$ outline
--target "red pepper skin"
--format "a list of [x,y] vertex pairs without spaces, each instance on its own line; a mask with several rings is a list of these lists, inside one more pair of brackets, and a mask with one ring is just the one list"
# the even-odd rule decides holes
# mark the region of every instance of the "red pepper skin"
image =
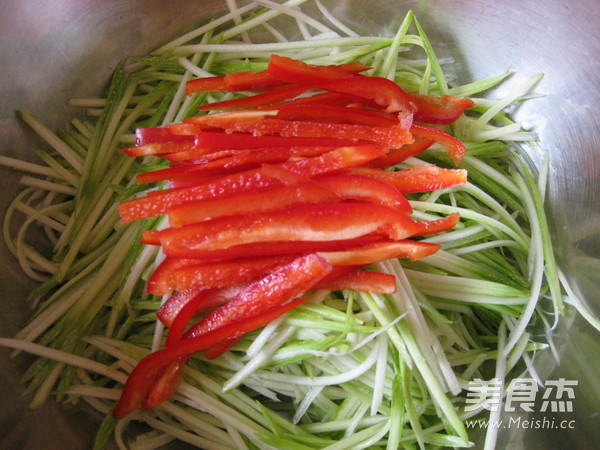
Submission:
[[187,266],[196,263],[197,261],[191,259],[173,258],[165,258],[153,272],[148,281],[146,287],[148,293],[154,295],[160,296],[165,295],[173,291],[176,287],[174,280],[172,279],[172,275],[178,268]]
[[285,241],[289,242],[300,241],[306,242],[343,241],[374,234],[385,236],[397,240],[415,235],[419,228],[416,222],[406,215],[388,207],[363,203],[337,203],[339,204],[304,205],[281,211],[243,215],[230,216],[188,225],[178,228],[169,228],[159,232],[160,243],[166,255],[182,258],[198,258],[209,252],[222,250],[240,245]]
[[216,358],[220,356],[232,348],[239,339],[228,339],[219,343],[204,350],[205,357],[210,360]]
[[188,162],[177,164],[165,169],[157,170],[143,173],[136,175],[136,180],[138,184],[142,184],[168,180],[183,180],[207,177],[211,177],[258,167],[264,163],[279,163],[287,161],[292,155],[290,151],[280,151],[276,149],[270,149],[260,150],[258,149],[251,152],[239,152],[238,154],[209,161],[192,162]]
[[288,300],[299,297],[312,288],[332,270],[332,266],[323,258],[315,254],[309,254],[295,259],[289,263],[272,271],[256,282],[252,283],[221,307],[208,315],[201,321],[193,326],[185,333],[184,338],[188,339],[196,337],[223,326],[236,323],[240,321],[262,313]]
[[[152,409],[171,396],[176,389],[180,370],[177,365],[181,367],[190,356],[197,351],[216,345],[224,340],[238,338],[247,333],[263,326],[302,303],[305,299],[299,299],[270,309],[258,315],[211,331],[192,339],[185,339],[169,347],[154,352],[139,362],[128,378],[120,398],[113,412],[114,418],[122,418],[138,409]],[[165,367],[170,369],[168,376],[164,376]],[[162,371],[163,376],[156,380]]]
[[429,164],[424,164],[411,167],[412,168],[396,171],[386,171],[365,167],[361,167],[352,169],[352,173],[372,177],[395,186],[398,190],[404,194],[422,192],[451,187],[466,183],[467,181],[467,172],[463,169],[445,169]]
[[184,142],[189,141],[189,138],[175,135],[168,130],[170,129],[163,127],[158,128],[137,128],[135,133],[136,137],[136,146],[143,146],[147,144],[174,142]]
[[466,152],[466,149],[463,143],[449,134],[437,129],[416,124],[413,124],[410,129],[412,135],[416,138],[427,139],[437,141],[445,148],[453,162],[457,165],[459,165],[462,158]]
[[293,85],[286,85],[274,88],[266,92],[242,98],[222,101],[210,103],[200,106],[198,110],[218,110],[227,111],[248,109],[252,109],[272,105],[295,97],[305,92],[316,88],[310,84],[295,84]]
[[335,92],[350,95],[355,98],[359,98],[363,100],[365,104],[382,109],[388,113],[405,113],[412,114],[416,111],[416,107],[410,95],[394,82],[386,78],[380,77],[370,77],[359,75],[315,84],[320,89],[330,92]]
[[421,228],[418,234],[421,235],[426,235],[440,233],[448,230],[454,227],[459,222],[460,218],[460,213],[453,213],[443,218],[435,220],[425,221],[418,222]]
[[433,124],[449,124],[454,122],[463,114],[466,109],[475,106],[474,102],[467,98],[459,98],[447,95],[442,96],[426,95],[422,95],[411,93],[410,95],[417,108],[414,117],[415,121]]
[[389,207],[405,214],[412,214],[412,208],[408,201],[400,191],[392,185],[367,176],[346,174],[344,175],[328,175],[315,178],[317,182],[344,199],[361,201]]
[[299,184],[279,186],[272,186],[222,197],[200,200],[186,203],[174,207],[168,212],[170,226],[179,227],[189,224],[211,219],[233,215],[279,210],[302,204],[310,204],[333,203],[341,201],[341,197],[333,191],[318,183],[307,182]]
[[335,266],[363,266],[393,258],[399,258],[408,257],[412,262],[435,253],[442,247],[438,244],[409,240],[401,240],[395,241],[383,240],[381,241],[367,244],[362,246],[352,247],[348,247],[340,251],[318,252],[318,254]]
[[177,290],[222,288],[232,285],[236,285],[263,275],[272,270],[291,261],[294,257],[286,255],[281,256],[264,256],[233,259],[219,262],[201,263],[180,267],[173,272],[173,277]]
[[[198,164],[212,161],[223,158],[228,158],[259,153],[270,154],[271,152],[285,155],[289,158],[294,157],[309,157],[318,156],[322,154],[336,149],[339,145],[320,146],[304,145],[295,146],[293,142],[286,142],[290,145],[278,146],[270,146],[250,148],[233,148],[217,150],[205,147],[195,147],[188,151],[183,150],[178,152],[165,155],[163,157],[174,163],[181,162],[191,162]],[[342,141],[343,146],[351,142],[349,141]],[[289,141],[288,137],[280,139]],[[265,161],[262,165],[267,164]]]
[[[162,323],[167,326],[171,326],[173,322],[186,304],[193,300],[196,302],[197,312],[204,310],[220,306],[239,293],[244,288],[247,283],[243,283],[238,285],[231,285],[225,288],[214,289],[207,292],[194,289],[174,292],[161,306],[157,312],[157,316]],[[201,299],[194,300],[197,295],[203,298]]]
[[224,76],[227,91],[231,92],[248,91],[264,91],[284,85],[286,83],[274,77],[266,71],[256,72],[244,71],[246,72],[237,72],[229,73]]
[[320,92],[309,96],[294,98],[296,99],[281,102],[257,108],[257,110],[278,110],[284,107],[299,105],[303,105],[316,107],[327,106],[332,106],[347,107],[358,100],[348,95],[332,92]]
[[221,76],[215,76],[213,77],[206,77],[198,78],[190,80],[186,83],[186,95],[190,96],[195,93],[201,92],[220,91],[227,91],[227,85],[225,77]]
[[[273,185],[279,183],[279,181],[264,175],[259,168],[225,176],[207,179],[205,183],[187,188],[173,189],[158,192],[154,194],[125,201],[119,205],[118,210],[122,221],[131,222],[138,219],[158,216],[167,213],[174,206],[190,201],[216,197]],[[363,164],[385,154],[385,150],[378,146],[370,145],[351,147],[342,147],[317,157],[281,163],[280,166],[297,174],[308,177],[344,169]]]
[[[201,258],[206,261],[220,261],[235,258],[289,254],[292,255],[300,255],[310,253],[326,251],[339,251],[345,248],[364,245],[383,240],[383,236],[374,234],[351,239],[346,239],[331,241],[277,241],[261,242],[237,245],[224,249],[208,251],[197,250],[193,252],[195,258]],[[151,245],[160,245],[157,235],[156,240],[157,244],[148,244]],[[177,249],[172,252],[178,254]]]
[[340,290],[352,290],[360,292],[376,293],[381,294],[390,294],[396,292],[397,288],[395,276],[387,273],[353,269],[332,279],[324,280],[317,284],[316,288],[321,289],[325,289],[333,291]]
[[368,164],[369,167],[380,168],[388,168],[406,160],[410,157],[415,156],[426,150],[436,142],[430,139],[417,138],[413,143],[404,145],[399,148],[392,150],[385,156],[377,159]]
[[170,141],[151,143],[123,149],[122,152],[131,157],[139,156],[158,155],[163,156],[183,151],[192,151],[195,147],[194,137],[190,136],[178,135],[171,134],[178,139]]
[[176,127],[181,131],[187,123],[189,132],[199,135],[203,131],[217,127],[222,128],[227,134],[236,133],[248,133],[252,136],[268,136],[272,135],[290,138],[294,137],[328,139],[349,139],[355,142],[372,142],[383,145],[389,148],[398,148],[405,144],[412,143],[413,139],[411,133],[398,124],[394,126],[370,126],[341,123],[334,124],[325,122],[314,122],[278,119],[262,117],[230,120],[226,117],[202,116],[203,120],[194,122],[192,118],[185,124]]
[[[340,66],[330,65],[311,65],[299,60],[277,55],[272,55],[267,70],[268,73],[275,78],[285,82],[298,84],[301,83],[325,81],[335,80],[355,75],[370,68],[359,62],[356,62],[345,65],[345,70],[341,70]],[[349,70],[351,66],[355,70]]]
[[184,123],[169,125],[169,128],[175,133],[180,133],[183,135],[194,136],[196,147],[200,148],[216,150],[233,149],[244,149],[274,147],[335,147],[356,145],[356,142],[348,138],[338,139],[332,138],[298,137],[268,136],[256,136],[241,133],[227,134],[222,132],[206,131],[199,131],[199,127],[196,124]]
[[336,123],[341,123],[379,127],[387,127],[398,126],[399,122],[398,118],[379,111],[330,105],[319,105],[317,106],[306,103],[290,103],[281,105],[277,110],[277,118],[289,120],[300,120],[317,122]]

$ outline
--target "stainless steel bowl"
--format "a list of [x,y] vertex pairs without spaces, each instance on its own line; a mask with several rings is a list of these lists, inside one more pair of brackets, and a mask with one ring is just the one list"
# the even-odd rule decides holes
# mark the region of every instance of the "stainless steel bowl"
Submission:
[[[539,133],[541,147],[548,152],[551,163],[551,187],[547,201],[555,245],[565,274],[592,309],[600,315],[600,295],[598,271],[600,252],[600,37],[600,12],[596,0],[578,0],[566,3],[561,0],[506,0],[453,0],[444,2],[407,0],[368,1],[354,0],[322,0],[343,21],[369,34],[390,34],[409,8],[415,11],[439,53],[455,57],[460,81],[473,80],[511,70],[517,80],[539,72],[546,73],[537,91],[544,96],[526,104],[515,113],[518,119]],[[33,160],[31,149],[40,143],[17,122],[15,109],[33,110],[50,128],[61,126],[73,113],[66,105],[66,98],[97,94],[108,78],[111,70],[123,56],[141,55],[225,7],[225,1],[205,0],[167,3],[161,0],[118,1],[42,0],[4,0],[0,8],[0,35],[1,106],[0,154]],[[600,337],[578,316],[556,331],[561,361],[557,366],[552,358],[541,358],[540,367],[548,377],[579,380],[572,418],[576,421],[575,429],[502,430],[498,448],[600,448],[600,386],[597,381]],[[58,412],[57,406],[50,404],[35,412],[27,409],[27,398],[21,397],[18,377],[26,362],[9,360],[7,351],[1,349],[0,422],[0,448],[88,448],[95,424],[93,418],[82,417],[76,409]],[[0,336],[12,336],[24,323],[30,309],[25,297],[32,286],[9,256],[0,259]],[[18,174],[0,167],[0,214],[4,215],[8,202],[18,191]],[[1,253],[9,255],[3,243]]]

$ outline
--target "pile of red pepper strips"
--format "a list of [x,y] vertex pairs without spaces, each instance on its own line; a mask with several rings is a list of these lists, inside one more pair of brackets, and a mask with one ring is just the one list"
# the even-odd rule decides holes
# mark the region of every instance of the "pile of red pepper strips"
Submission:
[[[413,261],[436,252],[440,246],[408,238],[441,232],[454,226],[460,218],[455,214],[433,221],[416,221],[408,216],[413,212],[404,194],[450,187],[466,182],[466,170],[424,165],[397,171],[384,170],[440,142],[457,165],[466,150],[461,142],[440,129],[454,121],[473,104],[469,99],[408,93],[391,80],[360,74],[369,68],[357,62],[343,65],[317,66],[273,54],[266,71],[233,73],[225,76],[194,79],[187,83],[187,94],[211,91],[255,93],[246,97],[203,105],[200,110],[223,111],[199,115],[166,127],[138,129],[136,146],[123,151],[130,156],[158,155],[171,161],[170,168],[139,174],[139,184],[169,180],[169,187],[123,203],[118,207],[123,222],[168,214],[169,228],[144,232],[143,243],[161,246],[166,257],[147,282],[150,294],[170,295],[156,315],[169,329],[164,347],[144,358],[130,374],[113,415],[120,418],[135,410],[153,408],[172,396],[181,380],[181,368],[196,351],[203,350],[209,359],[222,354],[246,333],[265,325],[303,302],[302,295],[313,289],[347,289],[378,293],[393,293],[397,284],[394,276],[364,269],[368,265],[390,258],[408,257]],[[193,324],[196,314],[205,316]]]

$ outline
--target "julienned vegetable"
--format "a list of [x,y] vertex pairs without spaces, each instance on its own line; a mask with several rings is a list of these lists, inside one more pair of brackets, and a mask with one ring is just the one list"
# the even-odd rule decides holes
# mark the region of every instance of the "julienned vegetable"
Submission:
[[[102,449],[113,434],[119,447],[155,448],[176,439],[204,448],[382,448],[471,445],[464,422],[487,412],[464,410],[468,380],[528,376],[540,380],[531,359],[551,343],[551,329],[566,307],[563,296],[579,306],[556,266],[543,209],[545,166],[537,178],[510,145],[536,152],[535,135],[514,124],[503,109],[522,99],[541,78],[534,75],[499,100],[477,100],[468,113],[454,118],[455,100],[475,96],[505,79],[507,74],[459,86],[442,69],[453,61],[438,60],[420,24],[409,12],[394,37],[359,37],[317,3],[324,17],[319,23],[304,11],[305,1],[295,1],[295,7],[261,0],[238,8],[230,2],[231,12],[164,46],[150,56],[117,66],[105,99],[75,99],[90,115],[55,134],[25,111],[20,116],[52,149],[37,152],[44,165],[2,158],[2,163],[30,173],[21,179],[26,187],[7,212],[4,229],[7,244],[27,274],[43,283],[31,296],[38,299],[39,310],[15,339],[0,339],[1,344],[41,356],[22,377],[38,407],[53,393],[68,401],[82,400],[105,416],[94,446]],[[434,224],[420,234],[439,232],[423,239],[374,241],[359,236],[357,246],[323,249],[309,256],[265,255],[235,254],[251,277],[293,264],[307,264],[314,273],[336,265],[336,278],[323,277],[303,299],[272,306],[249,317],[236,316],[236,307],[217,314],[219,305],[250,299],[260,309],[262,283],[220,287],[212,270],[237,271],[227,260],[190,265],[185,258],[160,253],[157,244],[177,242],[160,216],[166,214],[182,228],[195,226],[208,217],[187,218],[186,208],[198,201],[224,221],[232,208],[251,202],[253,190],[282,193],[282,202],[319,195],[332,198],[314,206],[372,202],[381,192],[382,205],[398,214],[409,214],[412,222]],[[414,142],[389,151],[380,145],[332,136],[240,135],[223,133],[224,128],[204,130],[199,111],[237,98],[244,108],[258,99],[259,113],[242,121],[244,128],[270,119],[303,122],[314,120],[315,105],[320,105],[325,120],[359,132],[366,126],[396,127],[395,138],[412,137]],[[274,80],[267,64],[274,53],[280,56],[289,77],[308,68],[285,59],[302,60],[315,67],[332,66],[312,74],[311,86],[291,87]],[[132,406],[157,406],[115,421],[113,411],[129,373],[144,387],[128,396]],[[198,322],[204,341],[199,347],[186,326],[197,309],[213,315],[223,326],[209,332]],[[51,260],[29,245],[30,224],[41,225],[53,249]],[[384,90],[365,89],[367,109],[350,108],[348,101],[373,76],[383,77]],[[301,93],[332,86],[326,78],[342,71],[361,79],[309,97]],[[206,175],[184,161],[202,160],[221,175],[199,186],[196,181]],[[457,160],[470,178],[440,189],[435,180],[455,177]],[[128,439],[130,421],[146,422],[153,430]],[[534,318],[546,327],[547,339],[529,334],[528,325]],[[273,35],[274,42],[251,43],[260,27]],[[150,381],[132,371],[138,362],[155,371]],[[206,198],[207,191],[231,197],[221,205]],[[157,179],[158,175],[176,188],[136,183]],[[17,235],[10,234],[10,224],[25,214]],[[273,194],[264,210],[283,208]],[[285,291],[293,293],[295,277],[286,277]],[[497,430],[489,429],[486,444],[493,447]],[[227,125],[228,114],[205,116]],[[381,98],[387,89],[396,93],[394,103]],[[200,91],[185,97],[192,78]],[[410,120],[436,123],[435,127],[412,126]],[[263,243],[245,243],[247,250],[269,247]],[[245,88],[260,91],[252,97],[236,93]],[[159,347],[176,346],[178,359]],[[410,46],[419,56],[408,58],[402,51]],[[370,270],[357,277],[355,270],[369,263]],[[198,278],[212,284],[209,290],[195,284]],[[173,380],[183,380],[170,400]],[[252,189],[242,193],[235,187],[248,182]],[[317,195],[313,183],[328,187]],[[118,205],[129,222],[120,223]],[[285,32],[300,29],[303,39]],[[399,190],[409,201],[408,207],[397,194]],[[274,28],[284,18],[290,26]]]
[[[160,135],[160,143],[169,145],[170,153],[160,153],[164,157],[203,149],[202,159],[178,158],[169,168],[147,172],[137,177],[139,183],[168,180],[176,187],[151,195],[169,217],[171,226],[144,238],[144,242],[159,244],[167,257],[155,271],[148,282],[148,292],[159,295],[174,293],[177,311],[170,304],[167,317],[159,311],[158,316],[169,329],[164,348],[140,362],[130,375],[113,415],[122,418],[135,410],[154,408],[171,397],[181,383],[181,368],[194,352],[202,349],[210,360],[220,356],[245,334],[266,323],[258,318],[275,311],[288,312],[284,305],[314,289],[347,290],[384,294],[397,291],[394,275],[360,270],[367,264],[339,265],[322,256],[333,249],[364,259],[375,256],[373,244],[414,246],[407,252],[416,256],[419,243],[406,238],[442,232],[458,223],[458,213],[442,219],[417,222],[408,216],[413,211],[402,193],[455,186],[466,182],[465,170],[427,167],[427,172],[411,169],[392,173],[391,179],[383,169],[370,168],[361,176],[347,171],[358,166],[350,164],[343,173],[313,177],[300,169],[313,164],[315,158],[338,151],[361,154],[364,145],[376,146],[368,159],[353,159],[364,166],[386,156],[388,152],[413,143],[410,113],[426,119],[435,105],[445,105],[446,117],[457,118],[474,103],[446,96],[436,101],[429,95],[421,115],[413,104],[397,117],[387,115],[392,105],[410,101],[410,96],[390,80],[340,71],[339,66],[313,66],[298,60],[272,55],[266,71],[257,73],[262,78],[258,90],[270,92],[312,83],[327,92],[343,94],[335,101],[345,103],[345,107],[336,106],[337,117],[319,117],[320,103],[300,104],[304,114],[297,115],[298,105],[291,99],[264,113],[255,109],[238,112],[208,114],[185,119],[182,125],[168,125],[166,134]],[[202,134],[207,131],[244,138],[262,136],[330,139],[328,147],[275,147],[229,150],[225,157],[214,156],[227,148],[209,148],[202,145]],[[225,76],[225,84],[188,82],[186,93],[202,89],[233,91]],[[183,179],[188,187],[202,188],[182,203],[164,200],[174,192],[180,196]],[[148,202],[143,197],[127,201],[119,210],[127,221],[133,208],[145,213],[138,203]],[[465,151],[463,144],[438,130],[432,136],[445,141],[453,139],[457,164]],[[181,140],[169,141],[168,134],[194,136],[194,147]],[[208,307],[217,307],[184,333],[197,313],[206,313]],[[234,99],[212,105],[227,110],[232,102],[240,109],[240,100]],[[205,189],[216,184],[233,186],[228,192]],[[303,166],[283,167],[293,154]],[[244,99],[253,107],[261,106],[254,99],[266,94],[257,94]],[[340,167],[332,161],[321,170],[329,174]],[[297,116],[279,115],[280,109],[290,111],[290,104]],[[393,84],[386,90],[380,90],[381,80]],[[148,137],[141,146],[157,144]],[[388,257],[373,259],[368,264],[380,263]],[[358,80],[359,91],[348,89]],[[338,80],[333,91],[328,82]],[[149,208],[144,217],[156,215]],[[358,144],[348,148],[347,139]],[[223,290],[238,293],[228,297]],[[256,325],[240,326],[248,320]],[[234,183],[240,178],[253,181]],[[213,343],[208,336],[219,336]],[[133,148],[125,153],[140,153]],[[378,94],[374,103],[373,88]]]

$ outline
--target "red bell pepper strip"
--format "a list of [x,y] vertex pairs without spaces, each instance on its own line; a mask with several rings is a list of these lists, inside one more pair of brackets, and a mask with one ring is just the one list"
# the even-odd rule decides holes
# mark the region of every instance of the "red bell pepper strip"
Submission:
[[379,127],[390,127],[399,125],[399,121],[397,117],[379,111],[366,109],[329,105],[319,105],[317,106],[305,103],[291,103],[281,105],[277,110],[277,118],[289,120],[299,120],[330,123],[343,123],[370,126]]
[[210,360],[216,358],[220,356],[232,348],[239,339],[227,339],[219,343],[204,350],[205,357]]
[[323,280],[315,286],[318,289],[325,289],[333,291],[342,290],[352,290],[360,292],[376,293],[381,294],[391,294],[397,290],[396,280],[395,275],[379,272],[354,269],[331,279]]
[[426,221],[422,221],[418,222],[421,228],[417,235],[425,235],[434,234],[449,230],[455,226],[459,222],[460,218],[460,213],[453,213],[440,219]]
[[164,142],[151,143],[123,149],[122,152],[131,157],[139,156],[158,155],[163,156],[174,153],[184,151],[192,151],[195,147],[194,137],[190,136],[178,135],[171,135],[180,138],[186,138],[183,140],[176,140]]
[[224,116],[217,117],[209,116],[201,116],[203,121],[192,122],[193,117],[185,124],[173,126],[181,130],[187,125],[190,132],[197,135],[208,129],[220,127],[227,133],[249,133],[253,136],[273,135],[291,138],[295,137],[335,139],[348,139],[353,141],[378,143],[389,148],[396,148],[413,141],[411,133],[399,125],[391,126],[370,126],[341,123],[314,122],[265,118],[254,118],[230,120]]
[[308,254],[297,258],[287,264],[272,271],[257,281],[249,285],[225,304],[207,316],[201,321],[189,329],[184,336],[186,340],[203,334],[214,329],[240,321],[264,312],[269,309],[279,305],[286,301],[299,297],[312,288],[332,270],[332,266],[323,258],[315,254]]
[[[202,291],[194,289],[174,292],[161,306],[157,312],[157,316],[162,323],[167,326],[171,326],[179,313],[188,302],[193,300],[196,302],[198,312],[215,307],[220,306],[239,293],[245,287],[247,283],[237,285],[231,285],[227,287],[218,289],[213,289],[209,291]],[[195,300],[195,296],[200,296],[202,300],[199,299]]]
[[146,287],[148,293],[154,295],[161,296],[167,294],[176,288],[172,275],[178,268],[190,265],[197,263],[197,261],[192,259],[174,258],[165,258],[156,268],[148,280]]
[[[180,371],[176,366],[181,367],[190,356],[197,351],[216,345],[226,339],[234,339],[263,326],[302,303],[305,299],[299,299],[270,309],[262,313],[247,319],[212,330],[192,339],[185,339],[169,347],[156,351],[139,362],[128,378],[120,398],[113,412],[114,418],[122,418],[138,409],[151,409],[170,397],[176,389]],[[164,372],[165,368],[171,368],[170,376],[164,376],[157,380],[157,376]]]
[[[164,190],[148,196],[129,200],[120,204],[118,208],[122,221],[131,222],[138,219],[152,217],[167,213],[174,206],[190,201],[221,196],[263,187],[279,183],[280,182],[263,174],[260,169],[253,169],[239,173],[210,179],[202,184],[187,188]],[[303,176],[311,177],[316,175],[344,169],[363,164],[385,154],[385,150],[378,146],[370,145],[351,147],[343,147],[313,158],[309,158],[281,163],[281,167]]]
[[467,172],[463,169],[450,169],[440,168],[434,165],[428,164],[424,164],[411,167],[412,168],[396,171],[387,171],[366,167],[358,167],[352,169],[352,173],[371,177],[390,184],[394,186],[403,194],[430,191],[459,185],[467,182]]
[[396,83],[386,78],[380,77],[370,77],[359,75],[345,78],[319,83],[314,83],[317,88],[330,92],[335,92],[350,95],[355,98],[363,99],[364,103],[371,106],[382,109],[388,113],[406,113],[413,114],[416,110],[416,106],[409,94],[405,91]]
[[410,129],[411,133],[416,138],[433,140],[440,143],[446,150],[449,156],[456,165],[459,165],[462,158],[466,152],[466,149],[463,143],[449,134],[437,129],[416,124],[413,124]]
[[410,95],[417,108],[414,118],[415,121],[433,124],[449,124],[455,121],[463,114],[466,109],[475,106],[474,102],[467,98],[459,98],[447,95],[442,96],[428,95],[422,95],[411,93]]
[[395,165],[426,150],[436,141],[428,139],[418,138],[411,144],[406,144],[399,148],[391,150],[388,154],[381,158],[375,160],[368,164],[370,167],[381,168],[387,168]]
[[225,77],[221,76],[214,76],[208,77],[197,78],[190,80],[186,83],[186,95],[190,96],[195,93],[201,92],[220,91],[227,91],[227,85]]
[[292,100],[284,101],[257,108],[260,110],[277,110],[283,107],[298,105],[303,105],[317,107],[324,105],[346,107],[358,100],[359,99],[352,98],[350,95],[332,92],[322,92],[307,96],[299,97]]
[[267,106],[291,99],[307,91],[315,89],[315,87],[309,84],[296,84],[294,85],[286,85],[274,88],[266,92],[249,96],[247,97],[210,103],[200,106],[198,110],[221,110],[226,111],[233,110],[252,109]]
[[136,139],[136,146],[143,146],[147,144],[161,143],[177,141],[175,142],[183,142],[188,141],[191,139],[182,136],[178,136],[171,133],[168,129],[169,128],[161,127],[159,128],[137,128],[135,133]]
[[286,154],[290,157],[313,157],[331,151],[340,146],[336,144],[333,146],[284,146],[280,147],[274,146],[269,146],[262,148],[256,148],[238,149],[232,148],[225,150],[216,150],[203,147],[197,147],[189,151],[182,151],[165,155],[163,157],[173,162],[192,162],[197,164],[212,161],[217,159],[260,152],[278,152],[282,154]]
[[250,91],[262,91],[267,90],[284,85],[286,83],[274,77],[266,71],[254,72],[247,71],[243,72],[237,72],[229,73],[224,76],[227,91],[231,92]]
[[349,247],[340,251],[318,252],[318,254],[327,260],[333,265],[338,266],[343,265],[362,266],[371,264],[393,258],[399,258],[408,257],[412,262],[435,253],[442,247],[438,244],[409,240],[398,240],[396,241],[384,240],[356,247]]
[[[290,254],[299,255],[310,253],[327,251],[338,251],[348,248],[365,245],[383,240],[383,236],[374,234],[351,239],[346,239],[330,241],[271,241],[237,245],[224,249],[208,251],[202,251],[198,250],[193,252],[195,258],[201,258],[205,261],[219,261],[235,258]],[[143,243],[149,245],[160,245],[159,233],[152,233],[152,239],[147,241],[144,238]],[[180,252],[174,250],[171,256],[180,257]],[[189,255],[190,252],[183,252]]]
[[259,167],[265,163],[281,163],[287,161],[292,155],[291,149],[266,148],[268,149],[254,149],[251,151],[240,151],[233,155],[214,159],[209,161],[187,162],[174,165],[168,168],[141,173],[136,176],[137,183],[140,184],[169,180],[192,179],[206,177],[212,177],[249,169]]
[[[348,77],[369,69],[370,68],[359,62],[355,62],[345,65],[345,70],[341,70],[340,66],[330,65],[311,65],[299,60],[277,55],[272,55],[266,71],[273,77],[282,81],[296,84],[301,83],[335,80],[342,78]],[[353,66],[353,70],[348,69]]]
[[412,214],[412,209],[408,201],[400,191],[392,185],[367,176],[344,174],[346,175],[327,175],[314,178],[316,181],[343,199],[362,201],[389,207],[403,213],[408,214]]
[[307,183],[279,186],[272,186],[256,190],[243,192],[224,197],[200,200],[186,203],[173,207],[168,213],[170,226],[178,227],[192,223],[231,215],[273,211],[289,208],[295,205],[329,203],[341,201],[341,197],[334,192],[315,182],[305,182]]
[[298,137],[266,136],[255,136],[248,134],[234,133],[236,134],[226,134],[222,132],[206,131],[198,131],[198,126],[194,124],[184,123],[169,125],[169,128],[175,132],[184,135],[193,135],[195,140],[195,147],[213,149],[242,149],[276,147],[298,147],[302,146],[309,147],[335,147],[356,145],[356,142],[348,138],[337,139],[331,138]]
[[282,265],[290,262],[293,257],[286,255],[281,256],[265,256],[233,259],[219,262],[201,263],[181,267],[175,270],[172,275],[177,290],[222,288],[232,284],[237,285],[247,280],[251,280],[268,272]]
[[264,243],[283,241],[291,242],[298,241],[316,242],[349,240],[372,234],[384,236],[397,240],[413,236],[420,229],[418,224],[406,215],[388,207],[363,203],[336,203],[338,204],[304,205],[281,211],[230,216],[192,224],[177,228],[168,228],[159,232],[160,243],[166,255],[184,258],[198,258],[207,253],[245,244]]

